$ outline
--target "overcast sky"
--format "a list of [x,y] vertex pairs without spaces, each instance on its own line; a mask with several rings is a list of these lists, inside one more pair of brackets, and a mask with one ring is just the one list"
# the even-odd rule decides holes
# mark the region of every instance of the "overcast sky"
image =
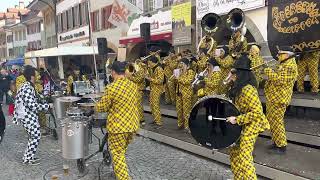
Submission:
[[[0,0],[0,12],[2,12],[6,11],[7,8],[11,8],[18,4],[20,0]],[[24,1],[25,5],[25,6],[29,5],[27,4],[33,0],[21,0]]]

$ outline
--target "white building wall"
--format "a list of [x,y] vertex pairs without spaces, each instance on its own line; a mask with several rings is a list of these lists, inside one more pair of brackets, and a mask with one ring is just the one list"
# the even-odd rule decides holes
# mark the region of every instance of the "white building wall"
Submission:
[[262,7],[264,8],[259,8],[254,10],[248,11],[245,12],[245,15],[253,21],[256,26],[259,30],[265,42],[266,40],[267,42],[267,28],[268,8],[266,7]]
[[[76,5],[77,4],[87,1],[85,0],[65,0],[57,4],[56,9],[56,13],[58,14],[64,12],[64,11],[69,9]],[[98,3],[96,0],[95,3]]]
[[[107,39],[108,43],[108,47],[116,52],[118,51],[120,37],[125,36],[126,36],[127,30],[119,28],[112,28],[114,29],[109,29],[97,31],[98,32],[93,32],[92,36],[96,45],[97,41],[97,38],[102,37],[108,38]],[[93,12],[99,10],[99,14],[100,26],[101,24],[101,18],[102,20],[101,9],[104,7],[110,5],[115,1],[112,0],[90,0],[91,10],[89,11]]]
[[[79,28],[75,28],[66,32],[60,33],[58,33],[58,47],[73,46],[88,46],[90,43],[89,35],[90,35],[89,29],[89,25],[85,25],[87,26],[80,26]],[[56,15],[57,15],[64,12],[81,3],[86,2],[86,0],[65,0],[57,4],[57,8]]]

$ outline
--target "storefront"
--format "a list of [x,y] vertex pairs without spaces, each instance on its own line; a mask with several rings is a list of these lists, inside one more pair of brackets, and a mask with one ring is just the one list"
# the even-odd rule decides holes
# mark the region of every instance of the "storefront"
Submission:
[[[156,46],[160,47],[163,53],[162,56],[165,56],[172,46],[172,25],[171,10],[163,11],[165,12],[160,11],[150,17],[141,16],[140,18],[134,20],[131,25],[127,33],[127,37],[120,38],[119,44],[126,47],[127,53],[127,58],[132,59],[147,55],[146,54],[146,50],[151,46]],[[140,23],[150,23],[150,34],[151,32],[150,42],[146,44],[140,35]]]

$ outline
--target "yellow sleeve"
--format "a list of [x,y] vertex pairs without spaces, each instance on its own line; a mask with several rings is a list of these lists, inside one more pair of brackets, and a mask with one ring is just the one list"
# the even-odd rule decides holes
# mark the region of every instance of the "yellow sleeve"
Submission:
[[104,95],[101,99],[96,105],[95,108],[97,112],[108,112],[110,109],[112,102],[111,90],[110,87],[107,87]]
[[73,77],[71,76],[69,76],[67,82],[67,94],[71,94],[71,91],[73,83]]
[[213,72],[213,74],[211,78],[206,78],[204,79],[205,81],[206,86],[211,89],[214,89],[216,91],[220,84],[221,75],[220,72]]
[[290,65],[283,68],[277,72],[274,71],[270,68],[265,68],[264,71],[265,75],[267,76],[268,80],[273,82],[278,85],[284,85],[290,83],[296,79],[297,69],[293,66]]
[[144,75],[143,70],[141,70],[133,74],[128,76],[128,79],[135,83],[139,83],[143,82],[144,78]]
[[163,84],[164,80],[164,71],[161,67],[157,67],[155,71],[155,74],[151,80],[150,80],[152,83],[160,85]]
[[189,69],[186,74],[181,76],[178,78],[178,82],[184,85],[191,85],[192,81],[193,82],[195,75],[194,71],[190,69]]
[[260,116],[263,114],[262,109],[258,107],[261,107],[261,103],[259,98],[257,90],[253,87],[251,86],[247,86],[243,88],[238,100],[246,107],[249,111],[236,117],[237,122],[240,126],[241,125],[247,124],[255,120]]
[[227,56],[223,59],[219,58],[216,58],[217,61],[219,65],[223,68],[228,68],[232,67],[234,63],[234,59],[230,56],[229,55]]

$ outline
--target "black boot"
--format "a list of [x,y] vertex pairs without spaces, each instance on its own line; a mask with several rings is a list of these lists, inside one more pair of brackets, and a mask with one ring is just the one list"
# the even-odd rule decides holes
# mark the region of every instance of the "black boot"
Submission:
[[269,153],[272,154],[277,154],[282,155],[286,153],[286,146],[280,147],[278,147],[274,144],[272,144],[269,148],[268,146]]

